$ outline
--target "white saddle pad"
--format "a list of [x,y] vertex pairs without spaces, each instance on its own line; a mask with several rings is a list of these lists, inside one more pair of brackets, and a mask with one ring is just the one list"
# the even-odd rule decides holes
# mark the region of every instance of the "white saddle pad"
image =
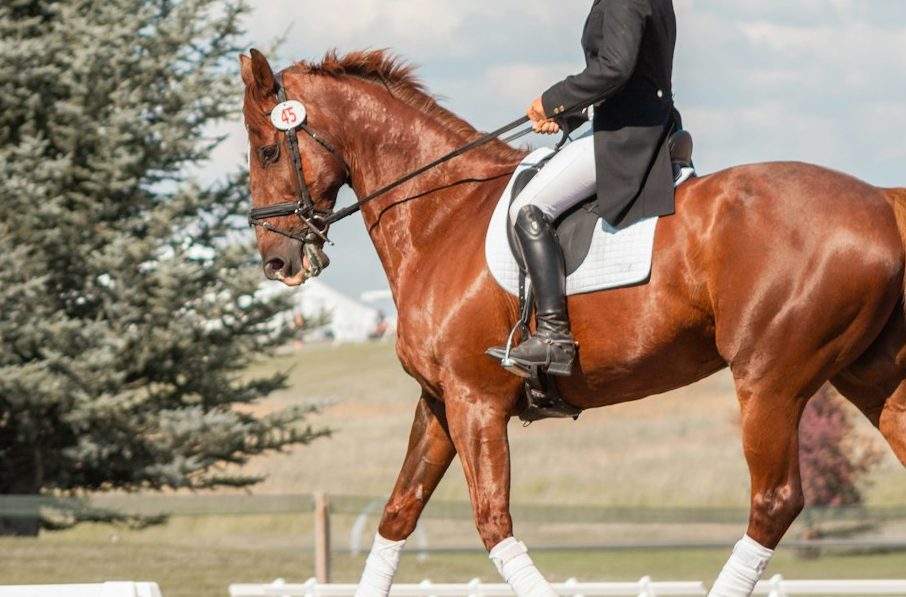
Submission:
[[[625,286],[642,282],[650,276],[654,238],[658,217],[643,220],[622,230],[615,230],[600,218],[596,227],[588,254],[577,270],[566,278],[566,295],[572,295]],[[491,219],[486,239],[486,260],[493,277],[508,292],[518,296],[519,268],[512,254],[507,237],[507,216],[513,183],[519,172],[536,164],[553,151],[549,148],[541,148],[528,155],[519,165],[500,199]]]

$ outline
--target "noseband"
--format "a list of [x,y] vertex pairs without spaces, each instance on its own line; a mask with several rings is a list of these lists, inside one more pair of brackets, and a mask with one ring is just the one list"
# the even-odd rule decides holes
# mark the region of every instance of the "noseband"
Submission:
[[[306,246],[311,244],[318,239],[331,244],[324,231],[329,223],[332,210],[316,207],[306,181],[298,141],[297,130],[301,130],[332,154],[343,166],[345,175],[344,182],[348,182],[350,177],[350,169],[347,162],[333,146],[305,124],[306,113],[298,114],[287,103],[286,91],[282,83],[282,72],[275,76],[276,94],[278,103],[274,110],[283,112],[277,116],[292,124],[282,129],[290,149],[291,160],[296,201],[282,203],[251,209],[248,220],[250,226],[257,226],[264,229],[301,242]],[[282,229],[270,223],[268,218],[296,215],[303,225],[303,232],[297,233]]]

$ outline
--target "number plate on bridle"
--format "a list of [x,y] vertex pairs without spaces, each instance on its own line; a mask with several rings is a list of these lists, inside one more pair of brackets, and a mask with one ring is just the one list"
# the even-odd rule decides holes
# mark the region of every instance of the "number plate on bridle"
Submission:
[[303,104],[296,100],[287,100],[276,105],[271,112],[271,119],[272,123],[278,130],[287,131],[294,129],[305,122],[306,118],[306,110]]

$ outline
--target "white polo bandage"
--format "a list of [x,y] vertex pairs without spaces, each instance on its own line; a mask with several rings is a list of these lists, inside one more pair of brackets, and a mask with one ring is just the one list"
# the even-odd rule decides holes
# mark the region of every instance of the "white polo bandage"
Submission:
[[526,545],[512,537],[502,541],[492,548],[489,555],[502,577],[510,586],[518,597],[559,597],[553,588],[536,567],[527,552]]
[[735,545],[731,555],[711,589],[708,597],[749,597],[752,593],[756,584],[761,577],[773,554],[773,550],[764,547],[747,535]]
[[359,584],[354,597],[387,597],[389,593],[396,572],[399,566],[401,552],[406,542],[405,540],[393,541],[384,538],[378,533],[375,538],[372,548],[366,561],[365,567]]

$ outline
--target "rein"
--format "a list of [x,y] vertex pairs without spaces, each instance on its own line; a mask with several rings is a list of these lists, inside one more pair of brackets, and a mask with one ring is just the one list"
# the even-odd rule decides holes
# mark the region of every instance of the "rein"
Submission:
[[477,139],[454,150],[432,162],[421,167],[407,174],[393,182],[381,188],[362,199],[358,199],[356,203],[330,215],[325,221],[329,223],[337,222],[360,210],[362,206],[410,180],[452,159],[477,148],[516,128],[529,120],[528,116],[523,116]]
[[[417,169],[392,182],[363,198],[357,198],[356,203],[336,212],[316,207],[305,179],[297,135],[297,130],[303,131],[333,155],[345,169],[345,182],[349,183],[350,169],[347,162],[333,146],[304,123],[304,113],[297,122],[283,130],[290,148],[294,184],[297,200],[250,209],[248,220],[250,226],[258,226],[264,229],[301,242],[306,246],[319,239],[333,245],[324,232],[327,227],[359,211],[363,206],[416,177],[444,163],[479,147],[489,142],[529,121],[528,116],[524,116],[480,137]],[[270,224],[268,218],[296,215],[304,226],[303,233],[294,233]],[[275,78],[278,107],[288,102],[281,72]],[[530,131],[529,129],[508,139],[517,138]]]

